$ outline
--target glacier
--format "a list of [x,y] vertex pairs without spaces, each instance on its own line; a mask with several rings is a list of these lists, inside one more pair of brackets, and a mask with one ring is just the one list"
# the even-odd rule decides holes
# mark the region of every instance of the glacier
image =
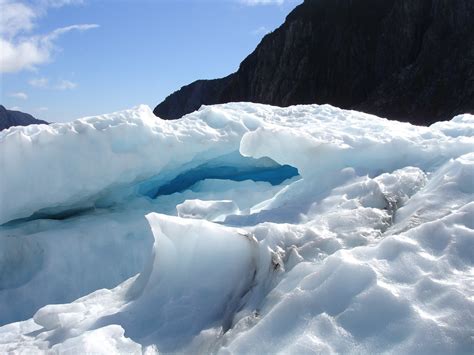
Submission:
[[474,116],[467,113],[425,128],[326,105],[301,105],[284,108],[246,102],[207,106],[176,121],[161,121],[144,105],[128,110],[59,124],[13,127],[0,133],[0,352],[20,353],[206,353],[235,354],[250,353],[473,353],[474,337]]

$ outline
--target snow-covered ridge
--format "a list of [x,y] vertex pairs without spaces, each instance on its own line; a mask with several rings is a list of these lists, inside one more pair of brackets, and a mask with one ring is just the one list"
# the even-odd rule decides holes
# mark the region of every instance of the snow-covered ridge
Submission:
[[391,121],[362,113],[315,105],[280,108],[256,104],[236,103],[206,107],[177,121],[159,121],[146,106],[112,114],[81,119],[70,123],[12,128],[0,133],[0,197],[0,319],[0,351],[43,351],[48,349],[61,353],[219,352],[224,353],[379,352],[468,353],[473,348],[472,327],[474,323],[474,116],[465,114],[427,128]]

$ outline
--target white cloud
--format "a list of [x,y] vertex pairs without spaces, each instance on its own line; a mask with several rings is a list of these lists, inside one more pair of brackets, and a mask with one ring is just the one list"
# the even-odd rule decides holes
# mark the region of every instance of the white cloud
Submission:
[[0,57],[0,72],[16,72],[27,69],[33,69],[38,65],[46,63],[51,61],[53,53],[57,48],[53,42],[60,36],[71,31],[84,31],[99,27],[97,24],[85,24],[73,25],[56,29],[45,35],[29,35],[34,27],[36,19],[46,13],[46,7],[58,7],[69,4],[78,3],[78,0],[50,0],[41,2],[38,8],[26,5],[17,1],[7,0],[0,0],[0,12],[3,14],[0,17],[0,49],[2,54]]
[[16,72],[25,69],[33,69],[35,65],[45,63],[50,60],[50,54],[52,50],[52,46],[49,42],[43,44],[39,38],[33,38],[21,40],[20,42],[16,42],[8,41],[0,37],[0,47],[3,55],[0,58],[0,72]]
[[0,17],[0,35],[9,38],[13,36],[22,31],[30,31],[34,26],[34,20],[37,16],[33,9],[21,3],[7,0],[0,0],[0,7],[2,15]]
[[77,85],[78,84],[67,80],[60,80],[56,86],[55,85],[55,89],[60,90],[69,90],[74,89]]
[[44,88],[48,87],[49,80],[47,78],[43,77],[39,78],[35,78],[28,81],[29,84],[34,87]]
[[239,0],[240,3],[246,5],[250,6],[265,5],[281,5],[283,4],[285,0]]
[[14,106],[8,109],[11,110],[16,111],[20,111],[23,109],[19,106]]
[[48,111],[48,107],[40,107],[36,109],[37,112],[41,112]]
[[254,35],[259,35],[259,36],[268,34],[270,31],[264,26],[260,26],[260,27],[256,29],[251,32]]
[[20,92],[14,92],[16,93],[12,93],[8,96],[15,98],[24,100],[28,99],[28,95],[26,93]]

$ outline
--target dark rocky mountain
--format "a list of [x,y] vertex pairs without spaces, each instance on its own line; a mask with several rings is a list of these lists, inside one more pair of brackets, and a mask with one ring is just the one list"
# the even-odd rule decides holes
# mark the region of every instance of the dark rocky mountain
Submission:
[[26,126],[32,124],[48,124],[48,122],[41,120],[35,118],[31,115],[23,112],[11,110],[7,110],[4,106],[0,105],[0,131],[4,129],[8,128],[12,126]]
[[474,0],[306,0],[288,15],[283,25],[263,38],[260,44],[240,65],[238,71],[224,78],[212,80],[199,80],[182,88],[169,96],[153,110],[156,115],[165,119],[174,119],[197,109],[203,104],[212,104],[236,101],[248,101],[282,106],[313,103],[329,103],[339,107],[360,110],[388,118],[420,124],[429,124],[436,121],[448,119],[459,113],[474,112]]

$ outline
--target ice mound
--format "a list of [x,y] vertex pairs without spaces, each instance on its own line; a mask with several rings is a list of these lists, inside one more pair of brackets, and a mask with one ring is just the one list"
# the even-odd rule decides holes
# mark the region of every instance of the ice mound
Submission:
[[[77,120],[70,123],[54,124],[47,126],[29,126],[22,130],[18,126],[0,133],[0,165],[3,169],[0,182],[0,193],[2,200],[0,207],[0,224],[16,219],[28,217],[35,213],[39,216],[61,215],[66,211],[79,211],[93,207],[109,206],[114,202],[140,193],[150,195],[150,189],[156,192],[184,172],[193,173],[185,179],[190,182],[173,181],[183,189],[204,178],[234,178],[240,175],[240,180],[253,178],[252,172],[258,175],[254,180],[266,180],[261,175],[278,173],[279,165],[267,158],[258,160],[246,159],[238,154],[241,137],[256,123],[235,109],[217,116],[215,107],[178,121],[164,121],[155,117],[148,106],[140,106],[135,109],[117,113]],[[231,168],[224,176],[212,172]],[[286,169],[285,173],[290,177],[296,175],[295,171]],[[20,171],[27,179],[17,179]],[[165,193],[174,192],[169,187]],[[195,174],[200,177],[193,181]],[[153,187],[146,188],[152,183]]]
[[0,162],[5,171],[0,178],[0,326],[0,352],[109,353],[370,353],[472,353],[474,314],[474,116],[466,114],[428,127],[418,127],[357,112],[315,105],[280,108],[246,102],[205,107],[177,121],[161,121],[145,106],[113,114],[82,119],[71,123],[13,128],[0,133]]

